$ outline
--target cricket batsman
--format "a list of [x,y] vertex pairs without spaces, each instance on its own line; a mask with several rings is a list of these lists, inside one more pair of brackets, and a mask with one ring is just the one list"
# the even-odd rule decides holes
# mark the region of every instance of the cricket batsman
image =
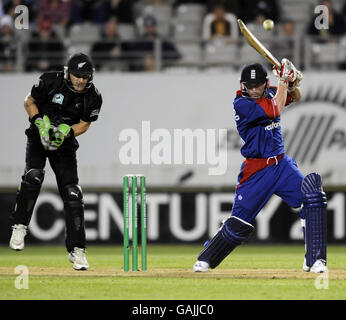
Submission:
[[298,168],[295,160],[285,154],[280,122],[280,115],[286,106],[301,99],[302,94],[299,86],[302,75],[288,59],[282,59],[280,70],[274,67],[273,72],[278,78],[278,87],[270,87],[267,72],[261,64],[256,63],[248,64],[242,68],[240,80],[240,90],[236,92],[236,96],[233,103],[234,107],[234,116],[239,134],[243,142],[241,153],[245,158],[239,173],[231,216],[226,220],[211,240],[206,242],[193,268],[194,272],[205,272],[216,267],[239,245],[248,239],[254,230],[253,222],[257,215],[272,195],[275,194],[282,198],[288,205],[295,208],[302,207],[300,214],[305,243],[305,256],[303,266],[303,271],[318,273],[326,272],[326,214],[327,200],[322,188],[321,176],[315,172],[304,177]]
[[34,85],[24,101],[25,110],[29,116],[30,126],[25,132],[27,138],[25,168],[17,194],[15,207],[11,217],[13,221],[12,228],[12,234],[9,245],[14,250],[19,251],[24,249],[24,241],[36,201],[39,195],[45,174],[44,168],[47,158],[56,177],[59,192],[64,204],[64,208],[66,227],[66,248],[69,254],[68,258],[73,264],[74,270],[87,270],[89,266],[85,254],[86,241],[85,236],[83,195],[79,182],[77,167],[76,151],[79,146],[76,137],[86,132],[89,128],[92,122],[97,121],[102,103],[102,97],[93,84],[93,64],[89,57],[81,52],[70,57],[63,71],[59,72],[48,72],[41,75],[38,84]]

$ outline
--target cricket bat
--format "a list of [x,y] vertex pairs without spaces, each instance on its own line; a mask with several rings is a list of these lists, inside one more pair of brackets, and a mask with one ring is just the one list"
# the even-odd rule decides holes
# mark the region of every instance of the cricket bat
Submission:
[[261,55],[266,59],[278,69],[280,70],[281,68],[281,63],[273,56],[269,50],[265,48],[263,44],[254,36],[241,19],[238,19],[238,24],[243,35],[248,44],[252,47]]

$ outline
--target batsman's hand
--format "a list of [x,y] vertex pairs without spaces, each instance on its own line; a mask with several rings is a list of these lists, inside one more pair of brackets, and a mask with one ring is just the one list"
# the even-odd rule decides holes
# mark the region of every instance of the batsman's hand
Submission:
[[298,88],[300,87],[300,83],[303,78],[303,75],[301,71],[297,70],[297,76],[295,81],[293,82],[289,82],[289,84],[287,90],[288,92],[292,92]]
[[35,125],[38,129],[42,145],[47,150],[49,150],[50,141],[49,136],[49,131],[51,128],[51,124],[50,120],[48,116],[44,115],[42,119],[42,117],[37,117],[34,122]]
[[69,137],[71,133],[71,128],[69,125],[65,124],[61,124],[57,127],[53,127],[51,132],[50,133],[50,150],[55,150],[59,148],[63,143],[65,140],[65,138]]
[[273,72],[275,76],[279,77],[279,81],[282,82],[287,83],[291,83],[296,81],[298,75],[298,71],[290,60],[289,60],[285,58],[281,60],[281,67],[280,71],[277,67],[273,66]]

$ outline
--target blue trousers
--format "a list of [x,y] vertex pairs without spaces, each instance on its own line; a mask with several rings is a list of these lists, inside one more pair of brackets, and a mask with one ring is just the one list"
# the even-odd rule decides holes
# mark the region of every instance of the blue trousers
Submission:
[[[296,208],[301,206],[302,202],[302,198],[301,185],[304,177],[302,173],[300,172],[294,159],[290,158],[285,154],[284,157],[276,164],[266,167],[252,175],[249,179],[239,185],[236,191],[232,213],[232,215],[250,223],[255,219],[257,215],[273,194],[275,194],[280,197],[290,206]],[[242,172],[240,172],[238,179],[238,185],[242,176]]]

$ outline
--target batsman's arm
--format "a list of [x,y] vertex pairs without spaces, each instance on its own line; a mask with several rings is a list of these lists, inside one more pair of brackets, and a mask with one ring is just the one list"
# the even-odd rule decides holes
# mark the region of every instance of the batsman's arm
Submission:
[[288,92],[292,98],[294,102],[296,102],[300,100],[302,96],[302,93],[300,87],[300,83],[303,78],[302,72],[298,70],[296,70],[297,76],[295,81],[293,82],[289,82],[288,88]]
[[277,91],[275,97],[275,99],[277,104],[279,115],[282,112],[285,106],[287,98],[287,82],[279,81]]
[[302,93],[300,88],[298,87],[294,89],[295,90],[289,92],[289,93],[292,97],[294,102],[296,102],[300,100],[302,96]]
[[295,102],[301,100],[300,82],[302,78],[302,73],[296,69],[292,62],[285,58],[281,62],[281,68],[274,67],[273,70],[274,74],[279,78],[278,85],[278,89],[275,98],[277,103],[279,114],[281,114],[282,110],[287,104],[287,95],[288,93]]

